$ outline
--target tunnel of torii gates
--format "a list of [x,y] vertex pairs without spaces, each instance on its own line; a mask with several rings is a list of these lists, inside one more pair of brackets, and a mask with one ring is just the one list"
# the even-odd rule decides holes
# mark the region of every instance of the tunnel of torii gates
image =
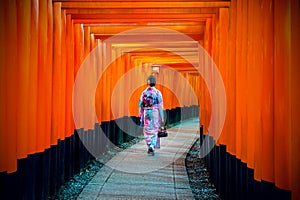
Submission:
[[[216,141],[215,164],[213,174],[221,176],[227,192],[233,190],[251,179],[254,185],[241,186],[243,193],[252,190],[258,183],[261,194],[265,191],[284,191],[293,199],[300,199],[300,150],[299,100],[300,30],[300,4],[298,0],[240,0],[222,1],[206,0],[174,1],[162,0],[142,1],[68,0],[7,0],[1,1],[0,22],[1,57],[0,88],[1,97],[0,110],[0,163],[1,191],[22,198],[30,196],[45,198],[45,196],[55,192],[60,185],[76,172],[76,166],[82,167],[86,160],[80,160],[81,148],[74,130],[93,131],[95,124],[102,125],[123,117],[138,117],[137,103],[141,92],[146,86],[146,78],[151,72],[153,64],[160,66],[160,72],[157,76],[158,88],[162,91],[165,110],[173,110],[177,108],[188,108],[199,105],[200,124],[204,127],[204,135],[208,133]],[[92,67],[94,75],[88,74],[80,86],[93,94],[87,97],[94,106],[82,104],[72,109],[74,85],[78,74],[86,60]],[[209,127],[212,111],[215,106],[219,112],[215,113],[214,123],[222,123],[220,112],[226,110],[226,115],[221,133],[217,138]],[[221,98],[217,95],[221,88],[217,87],[216,72],[220,74],[226,93],[226,108],[220,108]],[[183,84],[174,78],[178,74],[186,80]],[[203,58],[200,54],[207,53],[213,62]],[[225,149],[225,158],[216,153],[221,149]],[[126,36],[114,40],[110,39],[125,32]],[[117,99],[112,107],[117,108],[112,114],[111,104],[112,99]],[[117,84],[121,87],[117,94],[113,93]],[[194,93],[197,98],[196,104],[191,100]],[[212,67],[215,62],[216,68]]]

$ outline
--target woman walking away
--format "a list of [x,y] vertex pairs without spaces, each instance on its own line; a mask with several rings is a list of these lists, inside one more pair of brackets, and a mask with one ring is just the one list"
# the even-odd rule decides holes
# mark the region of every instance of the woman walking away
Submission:
[[161,92],[157,89],[155,88],[156,82],[156,77],[152,75],[150,75],[147,80],[148,87],[142,92],[139,102],[139,115],[141,123],[143,126],[143,130],[144,136],[148,151],[148,154],[150,154],[154,155],[154,148],[158,149],[159,147],[160,149],[160,140],[157,136],[158,131],[161,123],[164,123],[163,100]]

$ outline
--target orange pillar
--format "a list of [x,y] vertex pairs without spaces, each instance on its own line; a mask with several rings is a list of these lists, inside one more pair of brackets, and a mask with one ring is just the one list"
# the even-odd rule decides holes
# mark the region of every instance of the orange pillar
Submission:
[[[103,66],[102,61],[102,41],[100,39],[96,39],[97,47],[98,45],[96,52],[97,50],[96,57],[97,67],[97,71],[98,83],[99,85],[100,80],[99,79],[102,73]],[[102,120],[102,112],[101,108],[102,106],[102,102],[101,97],[102,99],[102,94],[98,91],[100,91],[99,86],[98,84],[97,86],[95,97],[95,103],[96,115],[98,123],[100,124]]]
[[46,54],[46,63],[45,70],[46,68],[45,75],[46,73],[45,81],[46,83],[44,88],[43,88],[45,96],[46,102],[45,117],[46,115],[45,132],[44,130],[45,138],[45,146],[46,148],[50,148],[51,142],[51,125],[52,99],[52,82],[53,62],[53,11],[53,7],[52,0],[48,0],[47,3],[47,35],[46,39],[47,43]]
[[[201,89],[202,95],[200,95],[200,115],[201,123],[204,127],[204,133],[207,133],[211,115],[211,98],[208,92],[208,88],[211,83],[211,75],[210,73],[211,71],[209,67],[206,67],[209,65],[209,61],[206,59],[204,60],[203,58],[207,58],[207,56],[205,56],[205,52],[203,52],[201,56],[200,54],[200,59],[202,65],[204,65],[199,67],[202,69],[202,73],[203,77],[200,79]],[[213,32],[212,27],[212,20],[213,19],[209,18],[206,21],[205,31],[204,42],[204,48],[209,56],[212,56],[212,36]],[[207,84],[204,80],[204,77],[206,77],[208,81]]]
[[258,51],[263,55],[263,60],[262,67],[263,65],[262,74],[263,78],[262,81],[261,100],[262,108],[261,112],[262,122],[261,127],[262,137],[261,146],[262,144],[261,157],[261,173],[262,179],[270,182],[274,182],[274,144],[273,140],[274,134],[274,120],[273,122],[274,109],[274,54],[273,56],[274,50],[274,31],[273,23],[274,25],[273,12],[273,0],[266,0],[262,2],[262,6],[261,12],[263,13],[262,32],[262,37],[264,44],[264,51]]
[[102,58],[103,60],[103,66],[105,69],[101,79],[101,84],[97,85],[101,88],[101,95],[105,94],[105,98],[104,99],[102,95],[102,105],[101,107],[102,113],[101,112],[102,120],[103,121],[110,121],[111,117],[110,112],[110,101],[111,97],[110,83],[110,77],[112,72],[108,62],[108,61],[112,60],[110,58],[111,44],[106,42],[104,42],[103,45],[103,53],[104,53]]
[[84,34],[83,29],[83,25],[81,24],[74,24],[74,60],[74,78],[76,78],[77,71],[79,70],[82,60],[83,62],[84,56],[84,37],[83,39]]
[[84,57],[85,57],[90,53],[91,47],[90,49],[91,45],[90,31],[90,27],[88,26],[84,26],[83,31],[84,29]]
[[60,110],[58,114],[59,124],[58,135],[59,133],[59,139],[63,140],[64,139],[66,134],[65,129],[66,109],[66,75],[67,77],[66,70],[67,66],[66,65],[68,54],[67,56],[66,35],[66,27],[67,29],[66,22],[66,10],[61,10],[61,56],[60,61],[61,59],[61,64],[59,67],[60,90],[60,94],[59,99]]
[[[228,61],[229,53],[228,55],[229,50],[228,45],[228,31],[229,25],[228,27],[229,13],[228,8],[220,8],[219,11],[219,17],[218,21],[219,27],[219,33],[218,31],[219,37],[218,46],[219,55],[219,63],[218,67],[221,74],[226,91],[227,101],[226,116],[224,125],[222,133],[220,136],[219,142],[222,144],[227,144],[229,151],[232,147],[227,138],[231,138],[228,136],[231,132],[228,130],[235,125],[233,123],[232,125],[233,119],[233,115],[234,113],[232,109],[233,106],[232,101],[235,88],[233,87],[229,88],[229,82],[233,82],[232,81],[231,79],[228,79],[232,76],[229,74],[233,73],[233,70],[230,70],[228,66]],[[220,100],[218,98],[213,106],[217,106],[219,105],[218,101]],[[221,109],[223,108],[218,108]],[[230,136],[233,137],[235,136]]]
[[6,127],[5,123],[6,119],[6,98],[3,98],[6,94],[5,93],[6,88],[5,87],[5,77],[6,73],[5,66],[5,45],[6,47],[5,40],[6,42],[5,33],[5,8],[6,10],[5,5],[3,1],[0,4],[0,45],[1,43],[0,52],[0,95],[2,98],[0,98],[0,172],[2,172],[6,170],[6,166],[7,160],[5,150],[6,152],[6,135],[5,137]]
[[291,144],[291,106],[290,102],[291,92],[290,87],[291,66],[290,59],[291,54],[290,47],[291,17],[290,2],[283,1],[274,1],[274,45],[274,115],[274,159],[275,167],[274,171],[275,175],[275,185],[280,188],[287,189],[291,189],[291,150],[290,152]]
[[[36,123],[37,141],[37,152],[42,152],[45,147],[45,143],[46,137],[45,139],[46,132],[51,131],[46,129],[46,124],[47,114],[46,109],[48,105],[46,97],[47,97],[47,92],[50,93],[46,89],[48,84],[51,84],[51,82],[46,82],[50,79],[47,78],[48,74],[48,68],[52,69],[52,66],[48,67],[47,64],[47,33],[48,29],[47,8],[47,1],[39,0],[39,13],[38,36],[38,66],[37,83],[38,81],[37,88],[37,101],[36,106],[37,111],[36,120],[38,120],[38,123]],[[43,132],[45,134],[38,134]]]
[[38,74],[38,40],[39,10],[39,4],[38,0],[31,0],[31,4],[30,37],[30,49],[26,50],[30,52],[30,59],[29,63],[30,69],[28,70],[29,84],[28,92],[29,100],[27,117],[28,121],[28,128],[27,132],[28,142],[28,150],[27,154],[34,154],[36,151],[37,146],[36,146],[39,141],[37,141],[37,131],[36,133],[37,125],[37,98],[38,78],[37,80]]
[[299,68],[300,64],[300,58],[299,54],[300,50],[300,20],[299,22],[300,14],[299,12],[300,8],[300,2],[297,0],[291,0],[291,95],[292,93],[291,100],[292,105],[291,110],[291,116],[292,120],[291,127],[292,131],[291,140],[291,154],[292,164],[291,169],[292,183],[292,199],[295,200],[300,199],[300,187],[299,183],[300,177],[300,155],[299,151],[300,143],[300,125],[299,121],[300,105],[300,92],[299,88],[300,72]]
[[[7,108],[10,110],[17,105],[17,113],[11,112],[9,113],[13,115],[9,121],[11,123],[9,127],[12,135],[17,135],[16,139],[17,143],[17,158],[23,158],[27,157],[29,141],[30,139],[28,132],[29,128],[29,121],[30,119],[28,115],[29,111],[29,105],[31,100],[29,95],[30,79],[30,50],[29,52],[30,46],[31,22],[31,1],[17,1],[17,28],[18,32],[23,34],[18,35],[17,45],[18,47],[18,57],[16,65],[18,67],[12,67],[11,70],[15,70],[6,78],[16,77],[17,75],[17,80],[10,80],[6,83],[9,85],[13,82],[17,82],[17,87],[12,86],[11,88],[15,88],[18,92],[18,95],[9,95],[8,99],[10,103],[13,103],[14,99],[18,100],[12,105],[8,104]],[[11,129],[16,126],[16,133]],[[13,120],[16,116],[17,121]],[[7,141],[12,141],[11,139]]]
[[17,126],[16,128],[17,120],[16,115],[18,114],[18,110],[17,106],[19,96],[17,92],[19,83],[18,80],[19,74],[18,70],[17,53],[17,39],[18,35],[17,28],[17,19],[20,17],[17,17],[18,7],[15,1],[2,1],[1,4],[1,26],[0,24],[1,30],[1,48],[0,46],[1,54],[0,68],[1,72],[0,74],[1,80],[0,93],[1,97],[0,114],[1,119],[0,126],[0,140],[1,138],[0,147],[0,171],[13,172],[17,170]]
[[[80,24],[74,24],[74,81],[76,78],[76,76],[82,62],[84,53],[83,43],[84,45],[83,36],[83,26]],[[83,128],[83,122],[84,118],[83,113],[83,108],[81,107],[76,106],[73,111],[79,118],[80,119],[76,119],[80,125],[81,127],[75,127],[78,128]],[[75,96],[75,98],[78,98],[78,96]],[[80,95],[78,94],[73,94],[76,95]]]
[[61,136],[59,131],[61,130],[60,114],[62,107],[61,103],[62,91],[61,81],[62,81],[61,73],[62,55],[62,37],[61,39],[62,32],[61,3],[59,2],[54,2],[53,5],[53,20],[54,18],[53,25],[53,56],[52,87],[52,98],[51,131],[51,144],[53,145],[57,143],[57,139]]
[[236,144],[237,158],[241,158],[242,162],[247,162],[247,132],[245,131],[247,127],[246,106],[247,97],[246,92],[246,85],[247,77],[246,79],[247,57],[248,52],[247,49],[247,31],[248,33],[247,26],[247,17],[248,13],[247,6],[247,2],[243,0],[237,2],[237,18],[236,16],[237,24],[237,30],[236,41],[237,41],[236,46]]
[[65,17],[67,17],[66,26],[66,78],[66,102],[65,100],[66,107],[65,126],[65,130],[66,136],[69,136],[73,134],[74,129],[74,125],[72,109],[72,96],[74,81],[74,29],[74,25],[70,14],[69,14]]
[[227,141],[229,142],[230,146],[228,150],[232,155],[237,155],[236,148],[236,136],[237,138],[236,129],[236,54],[237,30],[237,21],[235,18],[237,15],[237,4],[236,0],[232,0],[230,5],[229,12],[229,19],[230,19],[228,23],[229,28],[228,37],[229,46],[228,47],[228,70],[229,72],[227,80],[227,87],[230,91],[230,95],[228,97],[227,95],[228,109],[227,107],[228,120],[224,122],[229,125],[227,129],[228,133],[227,134]]

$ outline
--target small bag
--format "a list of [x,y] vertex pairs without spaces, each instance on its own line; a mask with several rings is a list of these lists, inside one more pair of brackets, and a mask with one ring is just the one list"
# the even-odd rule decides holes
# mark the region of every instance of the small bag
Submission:
[[159,139],[161,137],[167,137],[168,135],[167,128],[166,130],[165,126],[161,126],[159,129],[158,134]]

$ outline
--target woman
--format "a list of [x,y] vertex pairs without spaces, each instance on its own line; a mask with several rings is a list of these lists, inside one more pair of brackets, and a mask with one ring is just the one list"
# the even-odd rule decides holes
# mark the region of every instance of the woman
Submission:
[[148,151],[148,154],[150,154],[154,155],[154,148],[159,148],[160,146],[160,142],[158,137],[157,136],[158,131],[160,126],[160,124],[164,122],[163,104],[163,100],[161,92],[157,89],[155,88],[156,82],[156,77],[152,75],[150,75],[147,80],[148,87],[142,92],[139,102],[139,115],[143,129],[144,136]]

